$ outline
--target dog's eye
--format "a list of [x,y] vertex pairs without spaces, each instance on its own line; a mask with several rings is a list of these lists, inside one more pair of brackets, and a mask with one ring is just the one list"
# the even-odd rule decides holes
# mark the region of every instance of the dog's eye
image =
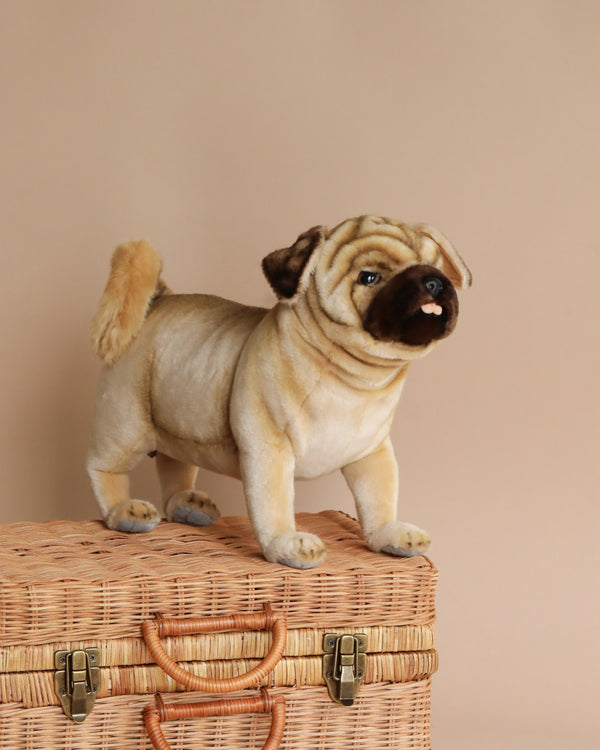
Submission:
[[377,283],[381,280],[381,274],[377,272],[365,270],[359,273],[357,280],[358,284],[367,286],[371,286]]

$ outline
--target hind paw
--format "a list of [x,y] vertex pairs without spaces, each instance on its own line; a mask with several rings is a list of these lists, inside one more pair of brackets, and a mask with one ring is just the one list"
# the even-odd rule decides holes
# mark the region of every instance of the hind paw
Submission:
[[211,499],[205,493],[192,490],[188,490],[178,492],[171,496],[166,504],[165,511],[168,520],[174,522],[197,526],[209,525],[220,517],[220,513],[218,509]]
[[120,503],[111,509],[105,521],[107,526],[112,529],[123,532],[134,533],[141,533],[150,531],[156,527],[160,520],[160,516],[157,511],[151,503],[141,500],[128,500]]

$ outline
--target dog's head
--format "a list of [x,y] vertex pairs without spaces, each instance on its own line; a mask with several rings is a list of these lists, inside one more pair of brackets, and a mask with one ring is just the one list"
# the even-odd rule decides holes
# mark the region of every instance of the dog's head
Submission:
[[262,260],[264,273],[278,296],[292,304],[304,296],[326,316],[329,323],[342,328],[344,337],[363,339],[367,349],[372,351],[374,343],[389,352],[391,344],[395,355],[412,358],[427,352],[433,344],[449,335],[455,329],[458,313],[458,300],[455,289],[470,286],[472,276],[465,264],[446,238],[431,226],[402,224],[386,218],[366,216],[345,221],[330,231],[320,225],[303,233],[291,247],[275,251]]

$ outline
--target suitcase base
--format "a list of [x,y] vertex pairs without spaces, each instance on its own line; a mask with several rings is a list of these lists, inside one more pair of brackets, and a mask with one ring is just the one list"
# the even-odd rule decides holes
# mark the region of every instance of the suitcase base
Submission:
[[[332,702],[322,687],[274,688],[268,690],[271,696],[284,695],[286,700],[286,721],[281,750],[430,750],[430,697],[431,679],[405,683],[380,683],[363,686],[354,706],[346,707]],[[80,725],[66,720],[60,708],[50,707],[27,709],[18,704],[0,705],[0,750],[90,750],[153,750],[143,722],[143,708],[154,703],[150,695],[139,696],[120,696],[97,700],[93,713]],[[184,720],[163,724],[163,734],[174,750],[192,750],[220,748],[230,750],[261,750],[269,731],[270,717],[261,713],[234,716]],[[201,693],[187,692],[165,696],[165,704],[221,699],[225,696],[210,696]],[[230,698],[246,696],[253,691],[226,695]]]

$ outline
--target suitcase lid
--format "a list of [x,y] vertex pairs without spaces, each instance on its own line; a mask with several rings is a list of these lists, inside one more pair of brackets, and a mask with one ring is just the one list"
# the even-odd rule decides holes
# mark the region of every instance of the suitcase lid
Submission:
[[193,527],[164,522],[148,534],[132,535],[109,530],[99,521],[71,522],[19,523],[0,526],[0,646],[52,644],[67,640],[98,642],[112,639],[139,638],[141,624],[158,613],[175,618],[216,616],[259,611],[267,601],[275,611],[287,612],[288,629],[309,628],[320,630],[411,627],[417,639],[427,641],[435,618],[434,595],[438,572],[427,557],[398,558],[368,551],[357,521],[338,511],[326,511],[316,514],[298,514],[296,527],[319,535],[329,547],[326,559],[317,569],[299,570],[265,561],[245,516],[224,518],[207,527]]

